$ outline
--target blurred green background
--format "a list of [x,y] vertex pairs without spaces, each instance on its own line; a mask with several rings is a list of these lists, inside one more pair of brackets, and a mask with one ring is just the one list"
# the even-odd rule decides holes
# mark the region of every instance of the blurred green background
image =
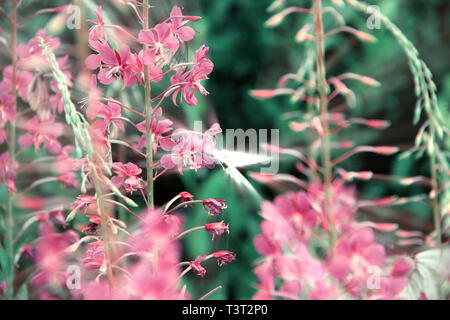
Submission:
[[[197,36],[192,46],[194,50],[204,43],[210,47],[210,57],[216,66],[205,86],[211,94],[200,98],[198,107],[176,107],[167,102],[163,109],[167,117],[176,120],[176,124],[189,126],[194,120],[203,119],[206,126],[218,121],[223,129],[280,128],[281,146],[304,147],[305,137],[291,132],[281,114],[286,112],[306,109],[303,103],[292,104],[287,96],[269,100],[256,100],[249,95],[249,90],[257,88],[274,88],[279,77],[288,72],[294,72],[304,63],[309,44],[294,42],[294,35],[307,19],[291,15],[276,29],[264,28],[264,22],[271,16],[266,10],[271,0],[208,0],[152,1],[152,21],[159,22],[169,15],[172,4],[183,7],[187,15],[201,15],[202,20],[194,24]],[[185,237],[184,257],[191,260],[200,254],[218,250],[229,250],[237,253],[237,260],[219,269],[213,261],[206,263],[207,273],[203,280],[193,275],[186,278],[191,295],[195,298],[219,285],[224,286],[210,298],[246,299],[254,295],[256,279],[252,272],[257,255],[252,240],[259,231],[259,207],[261,199],[272,199],[276,194],[285,190],[270,190],[249,179],[258,192],[259,198],[245,188],[236,184],[218,165],[216,169],[187,172],[182,176],[171,173],[156,183],[156,203],[162,205],[180,191],[190,191],[197,199],[208,198],[225,199],[228,207],[221,219],[230,224],[230,235],[211,241],[211,237],[198,231]],[[413,81],[403,52],[389,33],[383,28],[370,31],[379,41],[373,44],[360,43],[351,36],[339,35],[327,41],[327,73],[331,75],[352,72],[372,77],[384,84],[379,88],[368,88],[356,84],[352,87],[358,96],[356,106],[350,109],[340,100],[330,105],[331,111],[340,111],[356,117],[391,120],[392,125],[389,129],[379,132],[351,126],[341,138],[358,144],[383,145],[396,145],[404,149],[412,147],[418,127],[411,124],[415,105]],[[379,5],[383,13],[392,19],[416,46],[433,73],[441,104],[447,108],[450,97],[449,49],[450,15],[450,3],[446,0],[381,0],[368,2]],[[377,173],[401,176],[428,175],[428,164],[426,159],[383,157],[371,154],[352,157],[341,166],[346,169],[356,171],[369,169]],[[50,14],[38,17],[20,31],[20,42],[25,42],[45,25],[49,34],[61,37],[63,44],[59,54],[70,54],[74,75],[80,70],[77,60],[87,54],[83,34],[86,30],[69,30],[53,19],[49,20]],[[372,212],[361,212],[361,217],[370,217],[375,220],[400,222],[405,229],[417,229],[427,232],[432,229],[429,206],[416,203],[404,206]],[[392,195],[408,196],[427,191],[417,187],[401,187],[397,184],[382,182],[370,182],[358,184],[359,198],[370,199]],[[129,6],[121,6],[118,1],[95,1],[103,6],[106,19],[134,30],[139,28]],[[143,94],[139,89],[122,90],[112,86],[105,94],[129,101],[131,105],[141,106]],[[187,228],[220,219],[210,219],[200,206],[184,210]],[[341,12],[347,20],[347,24],[367,32],[365,16],[344,7]],[[55,6],[55,1],[25,1],[20,15],[25,18],[39,8]],[[95,18],[93,1],[75,1],[84,11],[82,21]],[[280,172],[296,174],[295,163],[290,159],[281,158]],[[85,94],[75,81],[73,95],[75,100],[80,100]],[[299,1],[287,1],[286,3],[309,7],[312,1]],[[3,66],[8,62],[8,56],[2,47],[0,58]],[[38,191],[51,194],[55,188],[47,186]],[[242,174],[248,177],[247,170],[259,170],[255,167],[241,169]],[[127,161],[132,161],[133,154],[127,154]],[[66,1],[58,1],[58,5],[64,5]],[[0,26],[7,25],[2,20]]]

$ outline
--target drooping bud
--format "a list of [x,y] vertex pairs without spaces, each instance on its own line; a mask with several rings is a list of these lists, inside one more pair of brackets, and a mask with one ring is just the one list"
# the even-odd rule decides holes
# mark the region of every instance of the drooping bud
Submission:
[[308,41],[312,41],[314,40],[314,36],[310,35],[308,32],[313,29],[311,24],[307,24],[301,28],[297,33],[295,37],[295,40],[298,42]]
[[266,99],[271,98],[275,96],[275,92],[274,90],[266,89],[262,89],[258,90],[251,90],[249,94],[255,98],[262,99]]
[[215,216],[220,214],[222,210],[226,208],[225,200],[219,199],[214,199],[208,198],[203,200],[203,206],[206,212],[209,216]]
[[223,264],[227,264],[234,260],[235,260],[235,254],[231,252],[227,251],[218,251],[213,253],[213,257],[218,260],[217,261],[219,266],[222,266]]
[[399,149],[398,147],[384,146],[377,146],[379,147],[374,147],[374,149],[373,149],[375,153],[386,155],[391,155],[396,153],[400,150]]
[[378,129],[382,129],[387,128],[390,124],[390,122],[389,121],[373,119],[370,119],[366,121],[366,125],[372,128]]
[[219,236],[225,233],[225,232],[229,233],[229,228],[227,224],[226,226],[222,220],[221,222],[209,223],[205,225],[205,230],[213,235],[213,237],[215,236]]

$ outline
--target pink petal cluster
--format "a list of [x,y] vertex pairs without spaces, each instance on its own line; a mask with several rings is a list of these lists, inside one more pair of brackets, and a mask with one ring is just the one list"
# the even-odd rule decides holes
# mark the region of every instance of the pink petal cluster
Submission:
[[62,124],[55,122],[55,117],[52,117],[48,120],[40,120],[38,116],[34,116],[23,125],[23,129],[29,132],[20,136],[19,141],[20,146],[26,148],[33,145],[37,151],[43,144],[47,151],[53,154],[58,154],[62,148],[61,144],[57,139],[63,134],[64,128]]
[[131,194],[136,191],[140,188],[143,188],[143,184],[142,180],[137,175],[141,174],[142,170],[137,166],[133,163],[129,162],[125,164],[118,162],[113,164],[112,170],[116,175],[110,180],[118,189],[123,185],[126,191]]
[[[313,256],[310,250],[310,245],[328,234],[328,220],[324,215],[325,201],[323,185],[316,183],[311,183],[308,190],[284,194],[275,198],[274,202],[265,201],[262,205],[262,214],[265,220],[260,224],[261,234],[254,238],[255,249],[265,258],[256,268],[255,273],[259,281],[254,299],[284,298],[289,299],[339,299],[345,294],[351,297],[369,299],[398,298],[398,294],[405,288],[407,281],[404,276],[403,265],[394,266],[392,276],[384,277],[382,272],[388,265],[384,246],[376,242],[373,230],[355,221],[356,203],[353,187],[346,187],[337,179],[333,184],[333,219],[338,231],[338,242],[325,256],[319,257]],[[368,285],[374,271],[380,270],[379,288],[373,288]],[[276,284],[280,279],[282,284]]]
[[181,175],[183,173],[182,168],[197,170],[205,167],[212,168],[215,166],[214,151],[216,147],[214,137],[221,131],[217,124],[215,124],[203,134],[192,132],[184,133],[176,140],[172,138],[163,140],[161,145],[164,150],[171,151],[171,154],[167,154],[161,157],[161,166],[166,169],[172,169],[176,167]]

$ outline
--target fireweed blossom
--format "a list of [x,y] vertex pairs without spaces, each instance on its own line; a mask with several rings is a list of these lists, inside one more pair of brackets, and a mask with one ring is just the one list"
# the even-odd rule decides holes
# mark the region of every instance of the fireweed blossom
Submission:
[[[188,52],[194,52],[183,61],[178,60],[180,47],[188,46],[196,33],[190,24],[201,17],[185,16],[180,8],[174,6],[167,20],[133,33],[120,25],[108,24],[103,17],[101,6],[96,9],[87,42],[92,51],[83,64],[93,73],[88,77],[72,77],[69,56],[55,57],[53,53],[62,45],[60,39],[46,35],[45,29],[40,29],[30,41],[17,45],[16,63],[2,69],[0,85],[0,142],[2,149],[0,156],[0,183],[5,185],[10,194],[17,193],[17,207],[33,212],[27,216],[22,231],[37,223],[39,231],[37,240],[29,241],[17,250],[11,260],[29,259],[35,266],[30,282],[32,291],[41,299],[191,299],[187,288],[182,286],[181,278],[190,271],[203,277],[207,271],[202,261],[215,258],[220,266],[235,261],[235,254],[229,251],[206,252],[192,261],[181,261],[181,241],[192,232],[203,232],[214,237],[229,233],[229,227],[224,221],[207,223],[185,230],[183,217],[177,210],[189,206],[203,205],[208,215],[217,216],[227,207],[222,199],[195,199],[195,195],[185,191],[175,194],[163,209],[155,208],[150,184],[171,169],[182,174],[184,169],[198,170],[215,166],[214,153],[217,135],[222,131],[217,123],[203,133],[177,128],[165,112],[166,105],[184,101],[185,105],[196,106],[198,96],[208,94],[204,84],[215,64],[208,58],[209,48],[203,45]],[[59,182],[58,188],[79,190],[73,204],[47,208],[54,202],[37,194],[40,184]],[[121,83],[124,94],[130,87],[155,85],[142,103],[133,106],[105,94],[117,92],[111,86]],[[42,166],[49,169],[50,175],[41,177],[22,190],[16,191],[16,175]],[[66,285],[71,278],[68,266],[81,266],[80,289],[73,290]],[[9,126],[17,122],[17,149],[15,153],[5,152],[4,143],[10,144]],[[81,83],[86,96],[78,106],[72,102],[68,89]],[[29,147],[46,155],[25,164],[21,157],[28,157]],[[143,10],[148,9],[145,4],[131,6],[139,21],[144,22]],[[118,208],[136,220],[121,221],[116,215]],[[8,293],[8,283],[1,282],[0,294]],[[139,198],[145,209],[139,208],[135,198]],[[21,241],[24,234],[11,234]],[[58,13],[66,7],[51,10]],[[63,144],[72,137],[72,143]]]
[[23,134],[19,139],[19,144],[25,148],[34,145],[35,149],[39,149],[43,144],[47,151],[53,154],[57,154],[61,151],[62,147],[58,139],[63,133],[64,129],[63,124],[55,122],[55,118],[53,116],[48,120],[41,121],[37,116],[35,116],[26,122],[23,127],[28,133]]
[[143,183],[141,179],[136,176],[142,173],[142,169],[130,162],[126,164],[121,163],[117,162],[113,164],[112,170],[116,175],[110,180],[118,189],[123,185],[127,193],[132,193],[143,187]]
[[188,132],[181,134],[176,140],[175,138],[167,139],[161,141],[161,147],[167,151],[171,151],[171,154],[167,154],[162,156],[160,161],[163,168],[170,169],[177,168],[180,174],[183,174],[182,168],[188,168],[196,171],[204,167],[213,168],[215,165],[215,160],[213,154],[216,147],[215,140],[215,136],[222,131],[217,125],[214,125],[203,134],[195,132]]
[[[338,193],[332,194],[340,213],[333,216],[339,231],[339,238],[334,249],[321,259],[312,256],[308,249],[314,239],[319,238],[318,230],[327,230],[329,224],[323,215],[323,187],[318,183],[313,183],[309,191],[301,191],[278,196],[273,202],[265,201],[262,205],[262,214],[265,220],[261,224],[261,234],[253,239],[257,251],[265,258],[254,270],[260,282],[256,287],[258,291],[253,299],[265,299],[275,297],[290,299],[336,299],[348,296],[357,298],[372,299],[397,298],[406,285],[405,277],[401,277],[402,273],[393,271],[391,276],[381,278],[382,288],[370,288],[367,284],[373,275],[370,270],[375,267],[384,270],[389,267],[383,245],[377,243],[372,229],[360,225],[353,217],[356,210],[354,187],[346,187],[338,180],[334,182],[335,192],[342,194],[340,198],[336,197]],[[402,266],[396,265],[393,270],[402,270]],[[277,286],[277,279],[281,280],[281,285]],[[343,288],[338,290],[337,283]]]

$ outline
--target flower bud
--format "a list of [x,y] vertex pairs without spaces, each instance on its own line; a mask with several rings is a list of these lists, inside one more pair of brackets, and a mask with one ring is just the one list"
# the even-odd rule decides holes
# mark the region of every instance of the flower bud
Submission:
[[205,230],[213,235],[213,237],[215,236],[219,236],[226,232],[229,233],[229,229],[227,224],[226,226],[222,220],[221,222],[209,223],[205,225]]
[[235,260],[235,254],[231,252],[227,251],[218,251],[213,253],[213,257],[218,260],[217,261],[219,266],[222,266],[223,264],[227,264],[234,260]]

